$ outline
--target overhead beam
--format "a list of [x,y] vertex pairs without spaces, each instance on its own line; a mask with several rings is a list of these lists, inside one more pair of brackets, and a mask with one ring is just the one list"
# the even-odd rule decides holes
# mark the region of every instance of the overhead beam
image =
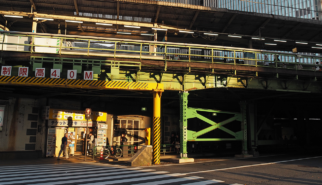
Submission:
[[232,22],[235,18],[237,15],[238,14],[234,14],[230,19],[226,25],[221,32],[223,32],[224,33]]
[[27,12],[7,11],[0,10],[0,14],[11,15],[23,16],[28,17],[39,16],[37,17],[49,18],[59,20],[70,20],[87,22],[100,23],[104,23],[118,25],[123,25],[138,26],[143,27],[152,28],[156,27],[166,29],[178,29],[177,27],[160,24],[159,25],[154,23],[142,22],[135,22],[129,21],[117,20],[101,19],[88,17],[74,16],[59,15],[51,14],[47,14],[34,12],[34,13]]
[[85,80],[79,80],[57,79],[43,78],[31,77],[27,77],[12,76],[8,77],[4,76],[0,76],[0,85],[12,85],[27,86],[44,87],[67,88],[91,89],[106,90],[124,90],[149,91],[153,91],[164,92],[163,84],[157,83],[135,82],[125,82],[96,80],[98,81],[93,80],[89,81]]
[[302,24],[303,23],[298,23],[296,26],[291,29],[280,38],[285,38],[294,31],[299,28]]
[[158,6],[157,11],[155,17],[155,21],[153,22],[157,23],[157,22],[159,15],[161,7],[162,6]]
[[33,6],[34,10],[37,10],[36,6],[33,0],[30,0],[31,5]]
[[322,31],[319,31],[319,32],[309,39],[308,41],[310,41],[314,40],[314,39],[322,34]]
[[251,35],[254,35],[259,32],[259,30],[267,25],[271,19],[269,18],[267,19],[265,19],[267,20],[263,22]]
[[[196,12],[189,26],[189,29],[191,29],[196,20],[198,16],[200,11],[196,11]],[[189,34],[186,34],[182,37],[185,37]]]
[[77,15],[79,15],[78,4],[77,5],[77,0],[74,0],[74,4]]
[[[74,6],[76,11],[77,17],[79,15],[79,11],[77,1],[78,0],[74,0]],[[84,32],[84,31],[81,24],[79,24],[79,27],[82,32]]]

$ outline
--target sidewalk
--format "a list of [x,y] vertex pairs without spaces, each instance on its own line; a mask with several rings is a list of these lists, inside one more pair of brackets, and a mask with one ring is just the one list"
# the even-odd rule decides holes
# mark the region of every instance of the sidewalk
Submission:
[[[44,158],[36,159],[22,160],[24,159],[18,160],[0,160],[0,166],[6,166],[23,165],[27,165],[48,164],[53,164],[74,163],[104,163],[122,165],[126,166],[130,164],[126,163],[131,159],[131,157],[121,158],[115,158],[112,156],[107,160],[99,160],[99,156],[98,156],[93,160],[92,156],[88,156],[86,157],[86,161],[84,161],[84,156],[82,155],[76,155],[78,156],[73,156],[68,159],[61,157],[59,161],[57,158]],[[198,158],[194,161],[196,162],[203,161],[207,161],[212,160],[210,161],[221,160],[226,160],[230,158],[223,157],[216,157],[212,154],[190,154],[189,157],[192,158]],[[181,156],[172,154],[167,154],[165,155],[161,154],[160,158],[161,160],[161,164],[170,164],[175,163],[170,159],[178,158]]]

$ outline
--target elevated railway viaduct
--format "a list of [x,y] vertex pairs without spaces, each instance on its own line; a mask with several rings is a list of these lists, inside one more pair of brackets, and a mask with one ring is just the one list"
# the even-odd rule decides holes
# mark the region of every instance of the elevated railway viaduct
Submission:
[[[23,0],[14,5],[10,5],[7,1],[0,1],[4,4],[1,11],[3,24],[12,31],[1,31],[1,67],[11,67],[10,75],[2,73],[0,79],[2,98],[0,102],[6,112],[0,134],[4,142],[0,151],[41,151],[42,155],[46,155],[46,130],[51,127],[41,115],[39,110],[47,106],[64,110],[73,109],[81,110],[87,107],[112,114],[116,124],[121,121],[120,115],[145,116],[151,118],[153,134],[152,144],[155,148],[154,163],[158,164],[162,145],[170,142],[171,133],[180,135],[182,157],[188,157],[187,154],[202,150],[219,153],[238,153],[256,155],[258,151],[263,152],[271,147],[282,148],[303,148],[316,145],[320,137],[318,131],[321,127],[321,80],[322,74],[317,63],[321,61],[317,44],[320,42],[320,22],[258,14],[253,14],[195,6],[154,2],[107,1],[103,4],[114,8],[102,10],[98,8],[96,14],[116,15],[118,18],[93,17],[94,11],[90,14],[83,14],[79,12],[91,12],[90,6],[97,7],[101,3],[93,1],[91,5],[81,4],[62,5],[50,4],[56,10],[53,14],[47,4],[34,2],[32,12],[23,7]],[[142,17],[150,18],[151,22],[135,21],[139,11]],[[34,124],[30,129],[29,122],[37,122],[37,131],[31,135],[25,130],[35,130]],[[76,70],[76,79],[68,79],[69,70]],[[285,42],[274,45],[264,45],[271,42],[282,38]],[[52,69],[59,69],[59,78],[53,78]],[[20,74],[20,69],[27,67],[27,78]],[[44,76],[37,78],[37,69],[44,69]],[[34,107],[32,114],[20,107]],[[36,135],[36,142],[22,141]],[[85,79],[87,70],[93,75],[91,79]],[[14,11],[7,11],[6,6],[15,7]],[[288,52],[295,47],[300,53]],[[266,27],[262,31],[258,36],[260,27]],[[132,20],[125,20],[126,15]],[[31,118],[33,114],[40,117]],[[169,13],[169,9],[176,9]]]

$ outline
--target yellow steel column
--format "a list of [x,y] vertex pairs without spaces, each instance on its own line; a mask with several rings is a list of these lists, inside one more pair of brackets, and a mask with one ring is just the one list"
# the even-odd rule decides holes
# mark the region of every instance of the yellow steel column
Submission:
[[160,147],[161,145],[160,140],[161,124],[161,120],[160,115],[161,117],[161,98],[162,92],[160,92],[154,91],[153,94],[153,134],[153,163],[156,164],[160,164]]

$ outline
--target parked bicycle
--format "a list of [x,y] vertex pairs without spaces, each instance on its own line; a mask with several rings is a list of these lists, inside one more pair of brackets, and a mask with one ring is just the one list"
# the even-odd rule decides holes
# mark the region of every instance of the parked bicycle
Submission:
[[121,157],[122,155],[122,149],[118,146],[109,146],[109,145],[105,147],[104,148],[103,156],[105,160],[106,159],[110,156],[111,156],[111,155],[116,157],[117,158]]

